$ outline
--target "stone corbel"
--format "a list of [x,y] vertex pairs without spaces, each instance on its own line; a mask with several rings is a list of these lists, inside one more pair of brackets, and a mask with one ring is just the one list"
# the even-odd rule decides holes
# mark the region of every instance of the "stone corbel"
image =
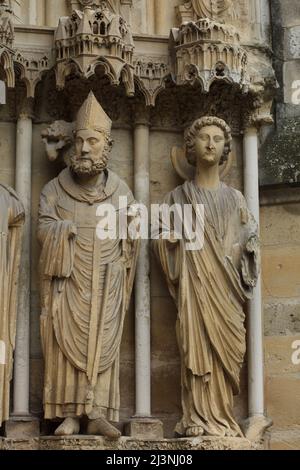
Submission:
[[255,127],[258,129],[264,126],[272,125],[274,121],[272,114],[272,108],[276,90],[279,86],[277,81],[275,77],[271,77],[268,79],[266,79],[258,83],[252,83],[249,89],[249,96],[251,96],[251,105],[249,109],[245,110],[244,117],[244,121],[243,125],[244,129]]
[[156,99],[159,94],[165,87],[167,78],[170,76],[170,71],[168,63],[168,57],[136,57],[134,61],[135,71],[135,81],[137,86],[145,98],[146,106],[155,106]]

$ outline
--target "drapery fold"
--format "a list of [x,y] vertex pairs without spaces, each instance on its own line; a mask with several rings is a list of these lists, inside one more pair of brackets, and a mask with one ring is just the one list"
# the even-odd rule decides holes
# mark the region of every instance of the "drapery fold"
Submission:
[[[127,208],[134,203],[133,196],[126,184],[110,171],[106,171],[106,178],[100,176],[97,186],[88,189],[76,183],[68,168],[54,180],[47,185],[42,192],[39,213],[38,236],[42,246],[42,252],[40,265],[42,282],[41,289],[42,310],[41,325],[42,340],[45,359],[45,385],[44,394],[45,414],[47,418],[87,415],[96,417],[100,414],[114,421],[118,421],[119,395],[119,353],[125,316],[129,303],[138,250],[138,241],[129,240],[111,239],[99,240],[96,230],[98,224],[97,209],[102,203],[114,205],[117,215],[119,208],[119,197],[126,198]],[[73,384],[77,384],[77,390],[73,390]],[[66,371],[65,376],[61,376],[62,371]]]
[[22,236],[25,213],[23,205],[14,190],[1,184],[0,185],[0,206],[1,210],[0,223],[0,336],[1,346],[0,369],[0,425],[9,419],[9,406],[10,382],[12,378],[13,364],[13,354],[15,347],[17,315],[18,297],[18,284],[22,242]]

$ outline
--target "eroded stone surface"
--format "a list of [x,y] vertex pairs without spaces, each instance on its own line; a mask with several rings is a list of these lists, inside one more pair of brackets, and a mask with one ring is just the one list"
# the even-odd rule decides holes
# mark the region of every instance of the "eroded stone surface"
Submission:
[[41,437],[40,439],[22,440],[0,439],[0,449],[3,450],[133,450],[162,450],[167,451],[180,450],[260,450],[264,447],[262,442],[251,442],[246,439],[238,438],[212,438],[192,439],[176,439],[156,441],[154,440],[139,440],[128,438],[122,438],[116,441],[112,441],[99,437],[89,437],[83,438],[79,436],[67,437],[69,438],[47,437]]

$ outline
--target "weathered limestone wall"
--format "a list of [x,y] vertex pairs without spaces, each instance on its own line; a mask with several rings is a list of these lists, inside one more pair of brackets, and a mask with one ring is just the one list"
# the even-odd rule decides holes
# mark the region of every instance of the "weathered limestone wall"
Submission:
[[300,448],[300,435],[299,431],[300,415],[299,403],[300,399],[300,383],[299,379],[300,365],[292,363],[292,354],[296,351],[292,347],[294,340],[300,340],[300,284],[299,280],[300,264],[300,203],[276,205],[263,207],[261,211],[263,286],[264,310],[265,340],[266,401],[267,413],[274,421],[271,440],[271,448]]
[[298,150],[300,143],[300,31],[300,3],[292,0],[272,0],[271,5],[273,35],[274,67],[279,85],[276,98],[276,127],[266,140],[262,150],[263,159],[261,163],[261,171],[260,178],[262,184],[267,185],[286,183],[300,183],[300,163]]
[[[121,11],[124,16],[132,25],[134,34],[164,35],[169,37],[170,29],[179,25],[178,18],[175,8],[186,3],[184,0],[132,0],[132,10],[130,14],[127,14],[128,10],[126,3],[121,1]],[[78,0],[12,0],[16,23],[29,25],[57,27],[59,17],[68,15],[73,8],[78,8]],[[231,19],[231,23],[239,29],[244,40],[269,42],[270,38],[270,28],[269,7],[268,0],[240,0],[236,6],[236,18]]]
[[[265,329],[266,402],[268,413],[275,421],[270,444],[272,449],[285,448],[300,448],[300,425],[299,404],[300,396],[299,365],[292,363],[293,342],[300,339],[300,286],[299,282],[300,262],[300,221],[299,188],[295,186],[293,193],[289,193],[288,187],[264,192],[270,204],[262,209],[263,274]],[[300,133],[300,51],[299,47],[300,29],[300,3],[290,0],[272,0],[271,7],[273,34],[274,66],[279,84],[276,100],[276,125],[262,148],[261,182],[265,185],[288,183],[299,183],[300,160],[299,155]],[[277,197],[277,205],[273,202]]]

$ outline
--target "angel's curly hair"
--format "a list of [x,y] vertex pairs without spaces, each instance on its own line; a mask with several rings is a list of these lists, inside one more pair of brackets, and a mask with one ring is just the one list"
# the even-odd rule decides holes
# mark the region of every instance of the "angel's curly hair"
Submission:
[[196,166],[195,139],[200,130],[204,127],[214,125],[220,128],[224,133],[225,138],[225,142],[224,151],[220,161],[220,165],[226,162],[230,153],[232,149],[232,136],[230,128],[225,121],[219,118],[212,116],[208,116],[196,120],[192,125],[188,131],[185,138],[186,152],[186,157],[188,161],[191,165]]

